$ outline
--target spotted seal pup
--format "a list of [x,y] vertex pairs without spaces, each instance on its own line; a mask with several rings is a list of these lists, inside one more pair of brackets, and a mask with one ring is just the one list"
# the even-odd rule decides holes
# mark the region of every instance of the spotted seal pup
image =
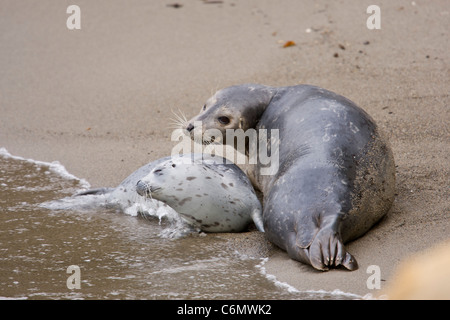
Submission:
[[[344,244],[363,235],[388,212],[394,200],[395,188],[395,168],[393,154],[388,143],[381,135],[373,119],[353,102],[340,95],[318,87],[307,85],[284,87],[272,87],[255,84],[244,84],[221,89],[205,103],[199,114],[185,124],[187,132],[193,139],[200,129],[200,135],[211,129],[219,129],[224,137],[227,129],[256,129],[259,141],[270,145],[270,135],[259,135],[260,129],[277,130],[279,142],[269,153],[278,153],[279,167],[269,174],[264,173],[265,166],[259,162],[246,172],[255,187],[263,192],[263,217],[265,233],[270,241],[286,251],[291,258],[311,265],[319,271],[341,266],[349,270],[356,270],[358,265],[355,259],[346,249]],[[204,144],[210,143],[208,135],[203,135]],[[225,141],[231,145],[235,146],[234,141]],[[195,126],[201,122],[201,127]]]
[[150,173],[138,181],[136,185],[136,190],[138,194],[162,201],[178,212],[184,220],[206,232],[239,232],[244,230],[252,220],[260,231],[263,231],[262,212],[261,205],[249,180],[242,170],[234,164],[227,163],[225,159],[220,157],[212,157],[205,155],[199,155],[203,157],[186,162],[186,157],[172,157],[154,167]]
[[263,231],[262,212],[261,204],[256,195],[251,183],[243,171],[235,165],[218,156],[214,157],[206,154],[185,154],[180,156],[171,156],[159,159],[141,167],[133,173],[115,188],[103,188],[88,190],[77,194],[77,196],[102,194],[107,195],[107,203],[114,205],[118,205],[122,210],[126,210],[138,202],[137,195],[151,198],[167,205],[174,210],[189,224],[206,232],[242,232],[249,224],[253,220],[258,230]]

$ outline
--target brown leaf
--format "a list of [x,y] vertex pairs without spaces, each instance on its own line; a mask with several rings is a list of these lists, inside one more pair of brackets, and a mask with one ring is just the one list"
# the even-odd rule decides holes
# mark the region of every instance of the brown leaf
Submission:
[[287,41],[283,46],[283,48],[292,47],[290,46],[294,46],[297,44],[293,41]]

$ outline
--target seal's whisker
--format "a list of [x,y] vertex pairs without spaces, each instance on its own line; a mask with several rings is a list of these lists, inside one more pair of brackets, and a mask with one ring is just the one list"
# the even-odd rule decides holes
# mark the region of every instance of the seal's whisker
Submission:
[[[151,203],[155,205],[156,205],[156,201],[153,199],[150,186],[147,185],[145,188],[145,195],[143,196],[139,196],[140,200],[144,203]],[[151,220],[149,218],[153,216],[154,216],[155,212],[150,211],[154,209],[150,208],[151,210],[147,212],[143,211],[140,211],[140,216],[147,220]]]
[[188,122],[188,120],[184,114],[180,111],[181,113],[181,115],[186,123]]
[[178,126],[175,128],[182,128],[186,126],[188,122],[188,121],[185,116],[180,109],[178,109],[178,113],[172,110],[171,111],[175,117],[170,119],[173,122],[171,123]]
[[171,124],[174,125],[175,125],[179,127],[183,124],[179,119],[171,118],[169,119]]
[[187,118],[186,117],[183,112],[179,109],[178,110],[178,114],[173,113],[178,117],[178,118],[184,122],[188,122]]
[[168,128],[175,129],[182,129],[183,125],[183,124],[173,121],[175,122],[171,122],[169,126],[168,127]]
[[175,117],[176,118],[171,118],[172,121],[176,122],[181,124],[184,123],[184,120],[178,115],[174,113]]

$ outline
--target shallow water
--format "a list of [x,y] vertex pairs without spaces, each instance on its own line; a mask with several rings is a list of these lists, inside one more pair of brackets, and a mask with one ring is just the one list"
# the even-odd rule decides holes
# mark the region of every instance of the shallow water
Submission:
[[[76,211],[46,209],[41,206],[43,202],[63,198],[89,186],[87,182],[70,175],[60,163],[45,163],[11,156],[5,149],[0,149],[0,298],[31,299],[336,299],[355,298],[344,294],[312,292],[299,292],[265,274],[263,259],[247,257],[229,248],[226,241],[211,234],[200,236],[190,236],[179,239],[168,239],[160,236],[161,232],[171,226],[163,221],[129,216],[111,209],[103,208]],[[79,266],[79,275],[66,272],[70,265]],[[80,289],[68,287],[79,280]]]

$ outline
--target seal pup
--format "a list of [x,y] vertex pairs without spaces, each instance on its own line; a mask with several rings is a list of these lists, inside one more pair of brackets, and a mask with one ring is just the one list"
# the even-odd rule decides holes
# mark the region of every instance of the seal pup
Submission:
[[[190,225],[206,232],[239,232],[244,230],[252,220],[259,231],[263,231],[262,208],[251,183],[243,171],[235,165],[218,156],[214,157],[206,154],[186,154],[178,156],[169,156],[156,160],[141,167],[125,179],[115,188],[99,188],[80,192],[75,196],[98,195],[106,196],[106,203],[132,215],[137,215],[136,210],[146,210],[156,211],[161,208],[170,215],[177,214]],[[143,204],[141,198],[143,197],[153,199]]]
[[240,168],[220,157],[194,154],[192,158],[182,157],[172,157],[159,164],[146,176],[137,182],[136,187],[137,194],[164,202],[179,213],[181,217],[190,224],[197,227],[206,232],[239,232],[244,230],[253,219],[258,230],[263,232],[262,211],[261,204],[257,197],[250,181]]
[[[286,251],[291,258],[312,265],[315,269],[322,270],[342,266],[349,270],[356,270],[358,266],[356,260],[346,249],[344,244],[363,235],[388,212],[393,202],[395,193],[395,168],[393,154],[387,142],[381,135],[373,119],[353,102],[340,95],[318,87],[307,85],[284,87],[273,87],[255,84],[244,84],[221,89],[205,103],[199,114],[185,124],[186,133],[193,138],[212,129],[218,129],[226,138],[226,130],[256,129],[259,143],[271,144],[271,135],[260,135],[260,129],[266,129],[268,133],[275,129],[280,141],[267,152],[279,156],[279,167],[268,175],[264,164],[258,163],[250,167],[247,173],[254,186],[263,193],[263,217],[265,233],[270,241]],[[203,144],[211,143],[209,136],[204,135]],[[222,140],[226,143],[236,147],[235,141]],[[201,127],[195,126],[201,122]]]

